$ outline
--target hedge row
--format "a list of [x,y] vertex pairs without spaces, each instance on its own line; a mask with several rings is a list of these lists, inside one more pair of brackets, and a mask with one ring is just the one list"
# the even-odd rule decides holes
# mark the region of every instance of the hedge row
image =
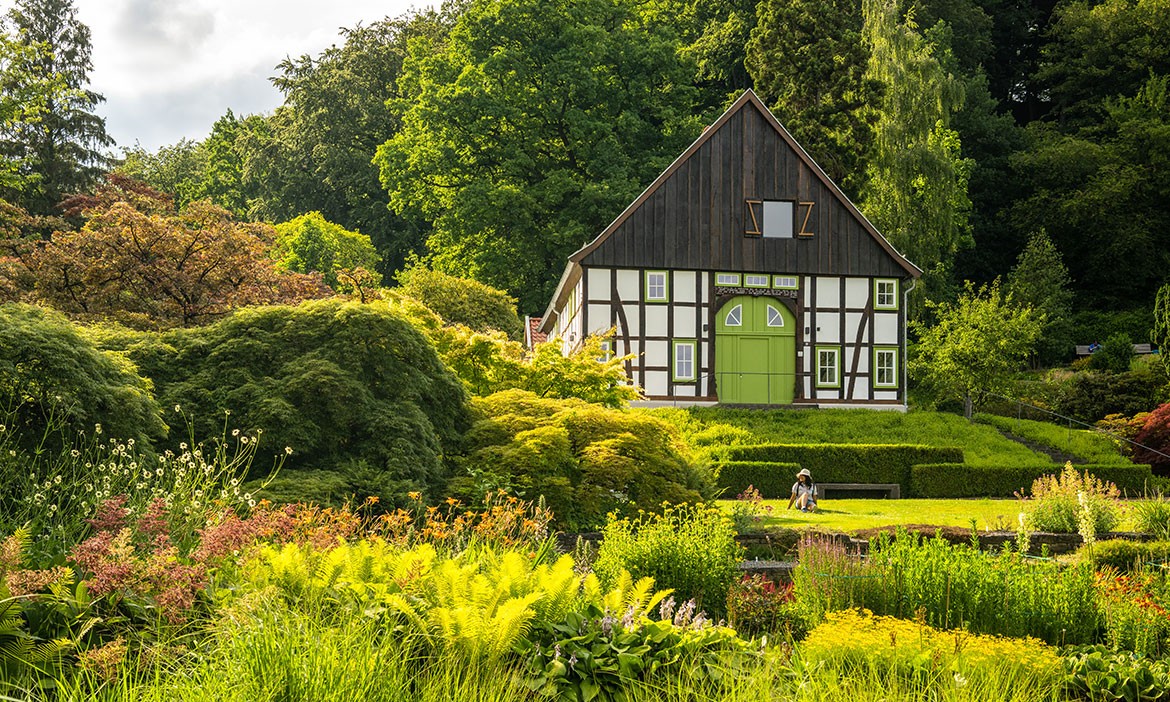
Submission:
[[733,499],[749,486],[753,486],[766,499],[782,499],[790,495],[792,485],[796,480],[796,475],[801,468],[800,464],[794,463],[744,462],[725,462],[716,466],[717,482],[723,499]]
[[1122,571],[1129,571],[1144,563],[1155,563],[1162,564],[1170,560],[1170,542],[1163,541],[1145,542],[1136,542],[1124,539],[1115,539],[1099,542],[1088,553],[1094,565],[1099,568],[1107,566]]
[[[733,446],[725,450],[725,464],[752,463],[763,465],[772,464],[797,464],[809,470],[816,482],[885,483],[898,483],[906,492],[909,488],[911,466],[919,464],[944,463],[962,463],[963,455],[961,448],[915,445],[852,444],[765,444],[761,445]],[[791,486],[790,482],[785,486],[785,495]],[[756,479],[763,480],[762,474]]]
[[[1006,467],[972,466],[959,463],[937,463],[912,466],[909,495],[913,497],[944,498],[977,497],[1010,497],[1017,491],[1028,493],[1034,480],[1044,475],[1059,474],[1061,466],[1039,467]],[[1128,496],[1140,495],[1153,490],[1155,481],[1149,465],[1076,465],[1076,469],[1082,473],[1086,471],[1100,479],[1113,483]]]

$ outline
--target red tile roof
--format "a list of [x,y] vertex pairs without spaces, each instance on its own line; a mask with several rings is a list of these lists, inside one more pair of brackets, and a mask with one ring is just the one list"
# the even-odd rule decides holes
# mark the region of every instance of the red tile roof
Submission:
[[540,332],[539,329],[542,319],[539,317],[526,317],[527,326],[526,333],[526,344],[530,349],[539,343],[543,343],[547,341],[547,334]]

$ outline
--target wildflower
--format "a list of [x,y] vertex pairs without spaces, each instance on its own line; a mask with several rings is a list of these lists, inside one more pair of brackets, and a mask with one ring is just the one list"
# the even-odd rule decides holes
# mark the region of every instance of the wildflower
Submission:
[[231,433],[233,437],[238,437],[240,432],[239,429],[233,429]]
[[287,455],[291,455],[293,451],[291,447],[287,445],[284,449],[285,454]]
[[102,426],[100,423],[96,424],[95,425],[95,430],[94,428],[95,433],[100,435],[102,432]]
[[76,449],[72,449],[71,452],[71,456],[75,458],[79,457],[80,456],[80,452]]
[[179,404],[175,404],[177,405],[174,405],[174,412],[178,413],[181,412],[181,407]]

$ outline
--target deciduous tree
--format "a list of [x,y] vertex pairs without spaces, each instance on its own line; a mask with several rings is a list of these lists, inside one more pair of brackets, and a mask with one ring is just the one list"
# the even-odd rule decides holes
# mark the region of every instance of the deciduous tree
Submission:
[[279,269],[300,273],[318,273],[322,275],[326,284],[335,289],[339,286],[338,272],[363,268],[369,271],[377,270],[380,259],[369,238],[360,232],[349,231],[338,225],[328,221],[318,212],[310,212],[287,222],[276,225],[276,238],[272,253]]

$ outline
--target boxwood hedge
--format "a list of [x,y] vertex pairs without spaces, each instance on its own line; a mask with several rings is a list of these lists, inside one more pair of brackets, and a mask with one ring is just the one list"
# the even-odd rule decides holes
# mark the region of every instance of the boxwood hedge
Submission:
[[[960,448],[893,444],[762,444],[729,447],[723,451],[723,459],[716,462],[720,465],[745,463],[772,464],[796,464],[809,470],[816,482],[899,483],[904,491],[909,489],[911,465],[932,463],[962,463],[964,454]],[[758,468],[760,472],[747,480],[759,487],[770,469]],[[794,471],[783,468],[784,480],[790,480]],[[783,485],[785,496],[792,482]],[[745,475],[745,469],[739,469],[739,475]]]
[[[911,470],[909,495],[913,497],[938,498],[982,497],[1009,497],[1018,491],[1025,493],[1029,491],[1034,480],[1044,475],[1060,473],[1061,467],[1056,465],[1049,467],[1006,467],[972,466],[959,463],[916,464]],[[1119,466],[1086,464],[1073,466],[1080,472],[1087,471],[1098,478],[1115,484],[1124,494],[1132,496],[1144,494],[1154,488],[1154,477],[1148,465]]]

